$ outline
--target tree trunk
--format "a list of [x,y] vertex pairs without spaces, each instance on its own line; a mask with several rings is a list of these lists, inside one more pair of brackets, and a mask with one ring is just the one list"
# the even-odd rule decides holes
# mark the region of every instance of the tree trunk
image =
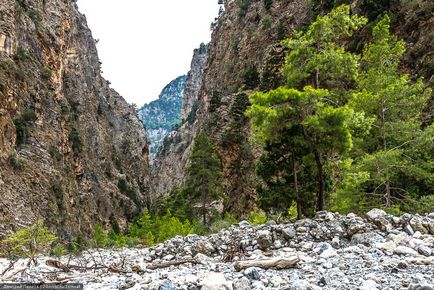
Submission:
[[[380,119],[380,130],[382,146],[384,151],[386,152],[387,150],[387,140],[385,126],[385,112],[386,110],[384,100],[381,100],[380,103],[379,113]],[[391,205],[391,190],[390,181],[387,177],[385,183],[385,205],[388,209]]]
[[206,203],[207,202],[203,201],[202,209],[203,213],[202,212],[203,218],[203,224],[206,225],[206,213],[207,211],[206,207]]
[[298,187],[298,179],[297,168],[297,164],[293,153],[292,157],[294,182],[294,185],[296,193],[297,212],[297,218],[298,220],[301,219],[302,214],[302,210],[301,201],[300,195]]
[[318,189],[317,202],[316,211],[320,211],[324,210],[324,201],[325,199],[324,194],[325,188],[324,179],[323,166],[319,152],[315,149],[314,152],[315,160],[317,168],[318,173],[317,177],[318,181]]

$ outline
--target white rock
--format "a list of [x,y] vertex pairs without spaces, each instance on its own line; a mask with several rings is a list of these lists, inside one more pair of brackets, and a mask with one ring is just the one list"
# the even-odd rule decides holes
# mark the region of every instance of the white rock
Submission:
[[396,248],[397,246],[394,241],[387,241],[389,242],[380,243],[376,243],[375,246],[378,249],[382,250],[386,252],[393,252]]
[[233,288],[232,282],[227,281],[225,277],[222,273],[212,272],[210,272],[207,276],[206,275],[200,284],[202,286],[201,290],[232,290]]
[[359,290],[378,290],[378,286],[376,282],[373,280],[367,280],[363,282],[362,286],[359,287]]
[[251,288],[249,280],[245,277],[243,277],[237,280],[233,283],[233,289],[236,290],[250,290]]
[[332,248],[328,248],[330,249],[327,249],[323,252],[320,254],[321,259],[322,258],[323,258],[327,259],[332,257],[337,256],[337,252]]
[[402,255],[417,256],[418,254],[415,250],[405,246],[398,246],[394,251],[395,254]]

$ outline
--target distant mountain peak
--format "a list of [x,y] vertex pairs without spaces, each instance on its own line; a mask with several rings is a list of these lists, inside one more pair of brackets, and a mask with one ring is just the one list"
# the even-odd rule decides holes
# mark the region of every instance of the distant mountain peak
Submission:
[[139,117],[147,130],[150,152],[150,159],[153,160],[165,137],[170,131],[180,123],[180,117],[184,90],[187,77],[186,75],[182,75],[173,80],[165,86],[160,94],[158,99],[146,104],[138,110]]

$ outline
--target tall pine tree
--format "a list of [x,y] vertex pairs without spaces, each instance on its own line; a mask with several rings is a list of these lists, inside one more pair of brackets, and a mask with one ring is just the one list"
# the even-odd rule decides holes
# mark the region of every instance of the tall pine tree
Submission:
[[[422,129],[420,114],[426,105],[431,90],[424,90],[422,79],[413,84],[407,76],[400,74],[398,67],[400,59],[404,52],[404,43],[390,32],[389,16],[383,16],[373,29],[373,40],[364,49],[362,61],[362,68],[358,81],[358,88],[349,104],[355,110],[363,113],[373,121],[372,129],[356,146],[353,156],[354,160],[344,182],[345,188],[337,194],[342,198],[346,195],[347,203],[352,201],[354,207],[376,206],[380,200],[386,208],[409,197],[415,197],[429,191],[434,181],[432,158],[434,151],[434,142],[429,145],[429,139],[433,140],[431,128]],[[418,149],[422,143],[426,145],[422,150]]]
[[203,222],[206,225],[209,221],[208,217],[209,217],[210,204],[215,201],[224,196],[223,191],[221,164],[220,160],[217,155],[211,142],[204,133],[200,133],[196,138],[190,158],[190,163],[187,169],[188,176],[186,182],[184,190],[193,206],[197,206]]

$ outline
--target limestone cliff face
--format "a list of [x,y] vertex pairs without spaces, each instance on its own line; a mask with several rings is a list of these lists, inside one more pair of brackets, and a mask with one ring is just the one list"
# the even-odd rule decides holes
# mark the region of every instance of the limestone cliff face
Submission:
[[181,118],[182,122],[185,122],[191,113],[197,111],[197,103],[202,82],[203,74],[204,70],[208,57],[208,45],[202,44],[201,43],[200,47],[194,50],[190,71],[188,72],[186,86],[183,95],[183,99],[181,113]]
[[79,13],[75,1],[49,0],[3,0],[0,4],[0,233],[4,233],[43,217],[63,237],[80,233],[89,234],[97,221],[107,225],[119,224],[122,228],[131,216],[143,207],[146,201],[148,182],[148,150],[145,131],[134,110],[121,96],[109,87],[108,82],[101,77],[99,61],[94,40],[87,26],[85,17]]
[[178,77],[167,85],[165,87],[160,94],[158,99],[146,104],[138,110],[139,117],[147,129],[149,146],[149,152],[150,162],[152,162],[157,152],[161,146],[166,135],[175,127],[179,125],[180,121],[181,108],[183,101],[183,96],[187,77],[184,75]]
[[[166,193],[173,185],[180,186],[185,179],[185,170],[192,143],[198,132],[202,130],[210,137],[217,149],[222,163],[226,193],[229,197],[225,202],[225,208],[237,216],[242,216],[255,207],[256,201],[255,189],[257,181],[255,174],[255,165],[260,152],[250,140],[250,127],[244,113],[248,106],[247,95],[257,89],[271,89],[283,84],[279,71],[284,62],[286,49],[279,44],[280,40],[291,36],[294,31],[306,27],[318,14],[327,12],[332,8],[328,1],[288,0],[256,1],[223,0],[225,10],[219,18],[213,32],[205,68],[200,80],[201,86],[195,85],[197,97],[196,108],[190,119],[190,123],[186,122],[176,131],[170,134],[163,151],[157,157],[156,166],[153,170],[154,176],[153,185],[156,193]],[[386,10],[391,11],[394,15],[394,32],[406,41],[407,51],[402,68],[409,73],[425,76],[427,82],[432,84],[433,69],[432,65],[433,47],[432,38],[434,3],[428,0],[423,0],[416,3],[393,1],[386,1],[379,4],[362,1],[350,1],[353,12],[368,15],[372,19]],[[359,51],[369,38],[370,32],[368,26],[352,44],[354,50]],[[258,71],[253,87],[245,82],[246,72],[253,68]],[[188,96],[184,94],[185,104],[190,104]],[[183,120],[187,117],[186,110],[183,114]]]
[[168,134],[165,139],[161,148],[158,152],[152,167],[152,190],[154,194],[164,194],[169,192],[172,188],[181,186],[185,180],[185,170],[192,147],[192,143],[194,138],[200,130],[200,125],[197,121],[196,115],[199,108],[199,103],[198,99],[202,83],[203,74],[208,56],[208,45],[201,44],[199,48],[194,50],[193,57],[190,70],[187,77],[183,94],[183,100],[181,112],[181,122],[179,126]]

